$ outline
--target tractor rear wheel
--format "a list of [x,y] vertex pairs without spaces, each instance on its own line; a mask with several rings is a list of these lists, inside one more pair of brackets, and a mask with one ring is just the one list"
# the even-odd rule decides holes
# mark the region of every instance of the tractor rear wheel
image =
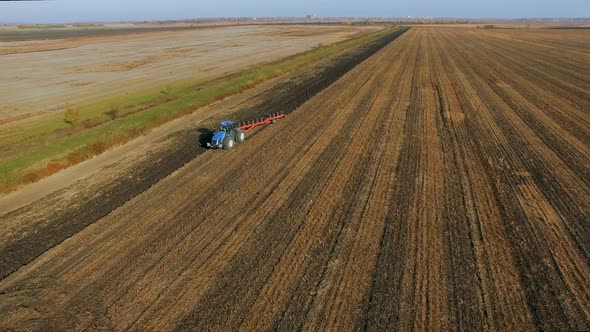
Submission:
[[243,143],[245,141],[246,137],[245,131],[239,130],[237,132],[236,130],[236,135],[235,135],[237,144],[238,143]]
[[228,150],[230,150],[234,148],[235,142],[233,138],[229,136],[224,139],[223,148],[223,149]]

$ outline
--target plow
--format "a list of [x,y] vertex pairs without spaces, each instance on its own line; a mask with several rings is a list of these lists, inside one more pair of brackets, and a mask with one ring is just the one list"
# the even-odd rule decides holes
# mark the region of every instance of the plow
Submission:
[[278,120],[284,118],[286,114],[278,113],[274,113],[269,115],[252,120],[245,121],[238,123],[228,120],[221,121],[219,124],[219,128],[213,135],[211,139],[207,144],[207,148],[230,150],[234,148],[236,144],[245,142],[248,133],[250,133],[254,128],[269,124],[273,124]]

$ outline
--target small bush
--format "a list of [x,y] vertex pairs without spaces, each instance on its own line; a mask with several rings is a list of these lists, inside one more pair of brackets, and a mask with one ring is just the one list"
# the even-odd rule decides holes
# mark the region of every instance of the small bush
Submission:
[[65,165],[61,163],[53,161],[48,163],[43,172],[43,173],[47,175],[47,176],[58,172],[63,169],[66,168],[67,165]]
[[86,159],[84,155],[82,153],[78,152],[71,152],[66,156],[66,160],[69,165],[72,165],[77,164]]
[[112,104],[111,105],[109,111],[108,111],[104,113],[112,119],[110,120],[115,120],[115,119],[120,117],[120,108],[119,104],[114,103]]
[[32,183],[38,181],[41,177],[41,175],[36,171],[32,172],[30,172],[26,174],[23,178],[24,182],[27,183]]
[[167,95],[171,95],[172,93],[172,87],[169,85],[165,87],[164,90],[161,91],[161,93]]
[[65,111],[64,118],[64,122],[65,122],[70,125],[74,125],[75,124],[79,121],[80,117],[79,112],[80,111],[72,109],[68,109]]
[[87,129],[88,129],[99,126],[100,125],[108,121],[109,119],[104,117],[99,117],[95,118],[87,119],[83,121],[82,122],[83,127]]
[[100,154],[108,149],[108,145],[104,142],[100,141],[96,141],[98,142],[93,143],[91,147],[91,152],[97,155]]

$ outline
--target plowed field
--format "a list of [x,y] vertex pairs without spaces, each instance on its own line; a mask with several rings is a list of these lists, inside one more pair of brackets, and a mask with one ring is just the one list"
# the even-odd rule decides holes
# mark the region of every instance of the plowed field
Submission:
[[412,28],[290,114],[286,119],[259,132],[233,151],[207,151],[152,187],[0,281],[0,329],[97,330],[330,330],[461,329],[465,330],[590,329],[590,34],[583,31],[542,31]]

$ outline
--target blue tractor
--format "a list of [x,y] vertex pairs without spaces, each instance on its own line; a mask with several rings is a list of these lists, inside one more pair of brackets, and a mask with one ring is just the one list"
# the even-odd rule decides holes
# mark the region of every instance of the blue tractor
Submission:
[[207,143],[207,147],[215,149],[222,148],[226,150],[230,150],[234,147],[236,143],[240,143],[244,142],[246,138],[246,134],[242,128],[231,121],[222,121],[219,125],[219,129],[214,133],[210,143]]

